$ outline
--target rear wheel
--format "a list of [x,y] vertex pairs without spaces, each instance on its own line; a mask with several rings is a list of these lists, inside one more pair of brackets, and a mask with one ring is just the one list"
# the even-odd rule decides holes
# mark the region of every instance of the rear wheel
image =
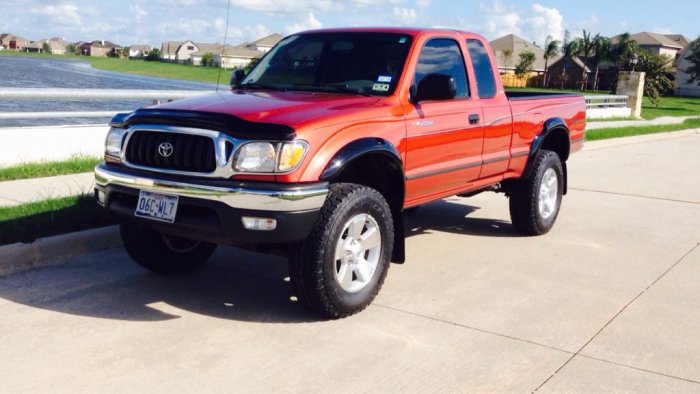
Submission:
[[529,176],[518,181],[511,187],[509,204],[512,223],[517,231],[525,235],[539,235],[547,233],[553,226],[558,215],[561,204],[563,192],[563,170],[560,158],[554,151],[540,150],[535,157],[532,170]]
[[215,244],[162,234],[146,225],[133,223],[122,223],[120,227],[121,236],[125,250],[134,261],[146,269],[159,273],[178,273],[190,271],[200,266],[206,262],[216,249]]
[[376,190],[368,187],[354,184],[332,184],[319,219],[308,238],[290,255],[290,276],[295,293],[299,300],[314,310],[329,318],[339,318],[349,316],[362,310],[370,304],[380,290],[387,273],[393,246],[394,232],[391,210],[383,196]]

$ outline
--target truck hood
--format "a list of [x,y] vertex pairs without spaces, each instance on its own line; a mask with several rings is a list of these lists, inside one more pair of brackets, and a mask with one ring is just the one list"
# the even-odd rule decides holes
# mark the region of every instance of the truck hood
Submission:
[[188,111],[193,111],[233,116],[248,122],[283,125],[296,130],[314,123],[321,123],[332,117],[336,123],[341,122],[343,117],[357,114],[364,111],[373,112],[383,107],[383,111],[365,115],[361,118],[387,115],[386,106],[383,102],[386,98],[357,96],[311,92],[243,91],[223,91],[211,94],[184,99],[160,105],[156,109]]

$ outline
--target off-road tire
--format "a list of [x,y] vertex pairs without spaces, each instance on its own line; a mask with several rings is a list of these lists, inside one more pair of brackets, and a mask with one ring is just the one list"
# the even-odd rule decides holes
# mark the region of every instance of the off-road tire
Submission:
[[[167,274],[173,274],[191,271],[205,263],[216,249],[217,245],[209,243],[188,240],[164,235],[146,225],[131,222],[120,224],[120,232],[124,247],[131,258],[139,265],[153,272]],[[176,245],[183,248],[178,251]]]
[[[540,150],[535,156],[532,169],[526,177],[515,182],[510,189],[510,197],[509,204],[511,220],[515,229],[523,235],[532,236],[541,235],[550,231],[556,220],[561,206],[563,187],[563,170],[560,158],[554,151]],[[555,210],[547,219],[542,216],[538,208],[540,188],[543,176],[551,167],[557,176],[557,197]]]
[[[365,309],[373,300],[382,286],[386,276],[392,254],[394,235],[393,220],[390,207],[383,196],[377,190],[362,185],[345,183],[331,184],[330,189],[319,217],[307,239],[294,247],[290,255],[290,280],[295,294],[298,300],[323,316],[334,319],[346,317]],[[335,278],[336,270],[335,252],[336,244],[343,235],[344,226],[349,219],[359,214],[369,214],[377,222],[381,239],[381,246],[378,263],[371,279],[363,289],[353,293],[345,291]]]

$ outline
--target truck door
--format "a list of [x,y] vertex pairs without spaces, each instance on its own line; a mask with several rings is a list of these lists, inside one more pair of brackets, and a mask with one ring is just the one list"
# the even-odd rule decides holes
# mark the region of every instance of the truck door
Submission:
[[416,101],[414,97],[406,115],[407,129],[407,152],[405,170],[407,179],[406,198],[408,203],[421,199],[448,193],[454,190],[463,189],[479,177],[482,161],[481,157],[483,140],[482,111],[480,103],[471,97],[462,48],[456,40],[449,38],[433,38],[424,43],[418,58],[413,77],[412,92],[413,96],[424,77],[435,74],[449,75],[454,79],[456,90],[455,98],[436,100]]

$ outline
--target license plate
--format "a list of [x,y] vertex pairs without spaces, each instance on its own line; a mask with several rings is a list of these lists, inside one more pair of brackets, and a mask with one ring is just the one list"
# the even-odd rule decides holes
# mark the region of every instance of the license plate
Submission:
[[175,220],[178,203],[178,196],[150,192],[141,190],[140,192],[134,216],[171,223]]

